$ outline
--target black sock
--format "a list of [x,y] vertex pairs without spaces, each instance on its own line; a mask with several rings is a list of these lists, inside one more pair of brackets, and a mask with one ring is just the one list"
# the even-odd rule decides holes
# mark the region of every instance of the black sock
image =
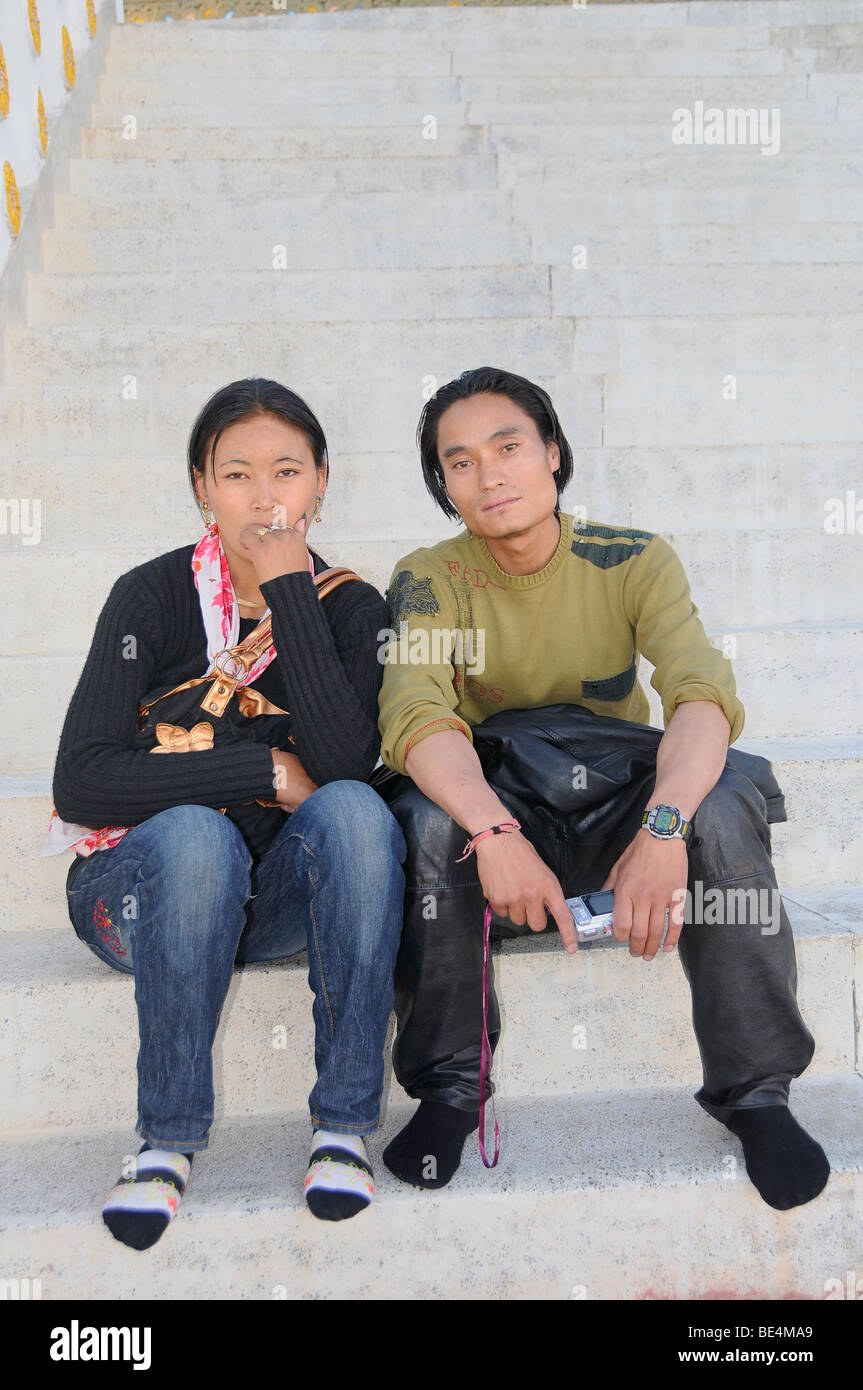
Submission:
[[391,1172],[404,1181],[423,1188],[440,1188],[448,1183],[458,1168],[465,1140],[470,1133],[478,1128],[478,1111],[465,1111],[446,1104],[423,1099],[410,1122],[400,1131],[383,1152],[383,1160]]
[[[136,1250],[146,1250],[160,1238],[175,1213],[185,1188],[184,1176],[176,1170],[179,1165],[179,1154],[168,1150],[172,1158],[164,1160],[166,1166],[148,1170],[133,1178],[120,1180],[111,1193],[102,1214],[104,1223],[117,1240]],[[146,1141],[139,1151],[139,1155],[153,1149]],[[194,1156],[190,1153],[181,1155],[191,1164]]]
[[742,1142],[748,1176],[766,1203],[779,1210],[785,1210],[810,1201],[823,1190],[830,1172],[830,1166],[822,1147],[802,1128],[785,1105],[774,1105],[737,1109],[724,1123]]

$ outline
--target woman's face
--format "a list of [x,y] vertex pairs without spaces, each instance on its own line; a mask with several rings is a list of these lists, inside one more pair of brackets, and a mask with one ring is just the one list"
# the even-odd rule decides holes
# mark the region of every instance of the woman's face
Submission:
[[309,526],[314,513],[316,496],[323,498],[326,488],[324,469],[317,470],[311,447],[303,430],[270,413],[245,418],[227,427],[220,436],[211,468],[211,440],[207,446],[205,473],[197,475],[196,489],[200,502],[207,502],[217,523],[225,550],[243,553],[238,544],[239,533],[251,525],[272,525],[293,526],[304,514]]

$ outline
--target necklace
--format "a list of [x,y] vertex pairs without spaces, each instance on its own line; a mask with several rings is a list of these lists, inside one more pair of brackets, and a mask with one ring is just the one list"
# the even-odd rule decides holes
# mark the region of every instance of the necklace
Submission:
[[250,601],[244,600],[235,595],[237,603],[242,606],[253,607],[266,607],[265,603],[262,601]]

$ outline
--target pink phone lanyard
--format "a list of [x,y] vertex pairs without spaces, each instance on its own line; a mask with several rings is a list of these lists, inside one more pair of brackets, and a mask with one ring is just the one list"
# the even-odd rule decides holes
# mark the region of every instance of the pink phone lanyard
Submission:
[[488,994],[489,987],[488,970],[490,938],[491,907],[487,904],[485,909],[483,931],[483,988],[482,995],[483,1023],[479,1088],[480,1092],[479,1125],[479,1148],[482,1161],[487,1168],[497,1166],[500,1149],[500,1132],[495,1110],[493,1091],[491,1095],[492,1113],[494,1121],[494,1131],[495,1145],[493,1159],[489,1163],[485,1148],[485,1106],[486,1080],[490,1073],[491,1051],[487,1028]]
[[[487,1029],[491,906],[486,903],[483,926],[483,957],[482,1008],[483,1020],[479,1085],[480,1098],[479,1113],[479,1150],[484,1165],[489,1168],[497,1165],[500,1149],[500,1131],[496,1116],[493,1091],[490,1093],[494,1123],[495,1146],[493,1159],[489,1162],[485,1147],[485,1118],[486,1084],[490,1082],[491,1050]],[[488,836],[505,833],[511,830],[520,830],[520,823],[514,818],[484,830],[468,840],[462,855],[456,862],[463,862],[474,851],[475,845]]]

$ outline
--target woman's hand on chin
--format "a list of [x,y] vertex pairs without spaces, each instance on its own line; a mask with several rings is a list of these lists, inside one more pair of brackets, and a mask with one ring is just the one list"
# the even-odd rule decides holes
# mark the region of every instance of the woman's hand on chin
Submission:
[[305,540],[308,522],[303,514],[293,527],[260,533],[264,525],[246,527],[238,536],[239,547],[254,565],[257,579],[260,584],[284,574],[308,570],[309,554]]

